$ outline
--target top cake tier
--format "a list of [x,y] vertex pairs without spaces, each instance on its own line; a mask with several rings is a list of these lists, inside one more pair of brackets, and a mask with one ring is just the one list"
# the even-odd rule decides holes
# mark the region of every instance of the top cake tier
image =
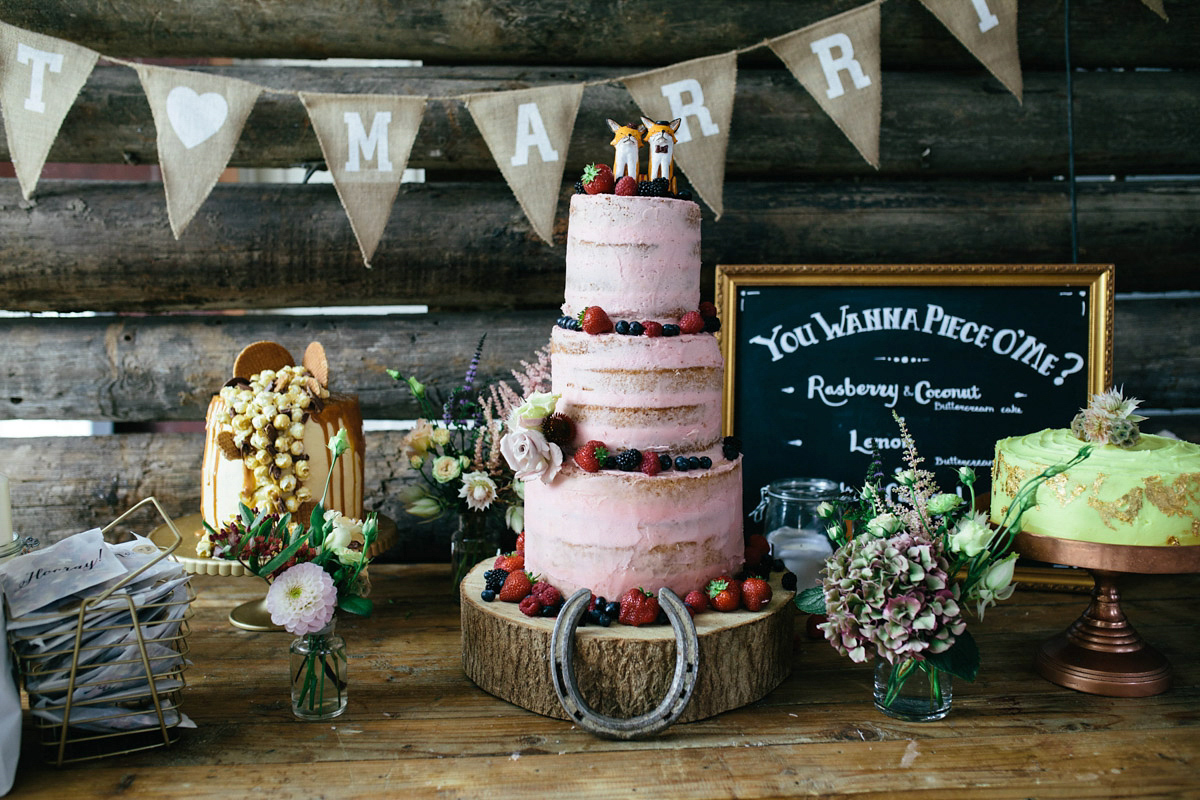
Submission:
[[696,309],[700,298],[701,238],[701,214],[698,206],[690,201],[654,197],[575,194],[571,200],[567,245],[564,314],[576,316],[587,306],[598,305],[614,319],[623,317],[640,320],[677,321],[683,314]]

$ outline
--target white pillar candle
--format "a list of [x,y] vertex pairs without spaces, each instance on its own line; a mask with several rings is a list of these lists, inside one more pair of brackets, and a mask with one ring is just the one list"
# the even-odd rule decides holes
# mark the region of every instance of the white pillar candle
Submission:
[[0,545],[9,541],[13,538],[13,534],[11,512],[11,505],[9,485],[9,480],[7,476],[0,474]]

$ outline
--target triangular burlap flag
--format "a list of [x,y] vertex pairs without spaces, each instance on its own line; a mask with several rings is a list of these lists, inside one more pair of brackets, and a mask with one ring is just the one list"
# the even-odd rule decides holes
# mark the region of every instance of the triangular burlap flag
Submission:
[[1141,0],[1144,4],[1165,21],[1169,21],[1165,9],[1163,0]]
[[173,234],[178,239],[210,193],[225,168],[262,87],[243,81],[205,73],[165,68],[138,64],[136,69],[150,105],[157,133],[156,139],[170,223]]
[[879,0],[828,18],[810,26],[767,41],[768,45],[856,147],[862,156],[875,168],[879,166],[879,135],[882,95],[879,40],[880,32]]
[[723,212],[723,187],[726,157],[736,88],[737,54],[730,52],[680,63],[624,79],[624,84],[638,106],[648,118],[657,121],[682,120],[676,135],[675,162],[687,176],[693,187],[719,218]]
[[1017,28],[1017,0],[921,0],[922,4],[942,22],[946,27],[1000,82],[1022,102],[1023,83],[1018,51]]
[[99,57],[98,53],[62,40],[31,32],[0,22],[0,104],[10,156],[24,197],[28,200],[35,189],[47,157],[65,117]]
[[367,268],[385,230],[428,99],[422,96],[327,94],[301,92],[300,97],[310,117],[338,195],[347,214]]
[[498,166],[538,236],[552,245],[554,223],[569,143],[584,88],[583,83],[473,95],[462,98]]

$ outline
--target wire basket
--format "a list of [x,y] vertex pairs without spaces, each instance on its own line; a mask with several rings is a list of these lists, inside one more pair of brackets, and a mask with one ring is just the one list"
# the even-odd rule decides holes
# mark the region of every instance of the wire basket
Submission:
[[167,547],[155,547],[157,555],[101,594],[86,597],[75,611],[25,616],[26,621],[36,618],[40,629],[74,619],[73,632],[69,626],[65,635],[9,630],[9,644],[18,665],[45,757],[56,766],[170,745],[179,738],[179,728],[193,725],[180,710],[188,650],[187,638],[195,594],[188,576],[180,568],[181,582],[161,601],[138,604],[131,593],[121,591],[176,550],[182,539],[175,525],[153,496],[138,503],[103,529],[107,533],[147,503],[155,507],[174,537]]

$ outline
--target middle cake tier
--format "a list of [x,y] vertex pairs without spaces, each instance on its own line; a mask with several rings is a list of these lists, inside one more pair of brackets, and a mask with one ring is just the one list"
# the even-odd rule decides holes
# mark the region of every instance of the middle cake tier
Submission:
[[556,327],[550,335],[554,393],[562,395],[557,410],[571,417],[576,426],[575,446],[597,439],[611,449],[635,448],[678,455],[698,453],[717,446],[721,440],[721,413],[724,368],[718,342],[710,333],[661,337],[607,335],[593,336]]

